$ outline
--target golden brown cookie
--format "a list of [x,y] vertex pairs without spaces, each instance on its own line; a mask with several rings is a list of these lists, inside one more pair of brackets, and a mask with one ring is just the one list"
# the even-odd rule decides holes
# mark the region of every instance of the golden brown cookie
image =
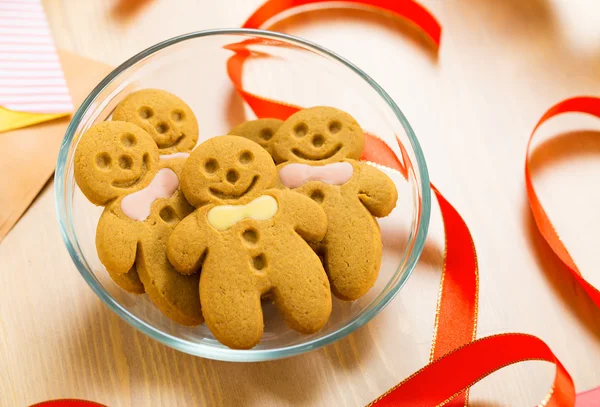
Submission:
[[[103,204],[105,208],[100,218],[96,233],[96,245],[99,257],[114,281],[121,287],[131,292],[141,293],[145,291],[158,308],[170,318],[183,325],[199,325],[202,321],[198,288],[199,274],[184,276],[174,270],[166,258],[166,246],[168,238],[177,223],[193,210],[178,189],[179,183],[178,174],[166,165],[160,163],[156,145],[148,134],[133,124],[113,121],[96,124],[83,135],[75,153],[75,177],[84,194],[93,202]],[[109,163],[130,162],[129,175],[123,173],[123,166],[97,166],[99,156]],[[115,188],[115,179],[121,183]],[[139,168],[133,165],[142,162]]]
[[77,145],[74,160],[75,169],[74,173],[77,184],[87,198],[96,205],[103,205],[119,196],[141,189],[149,183],[158,168],[158,149],[150,136],[139,127],[129,123],[113,121],[95,124],[82,136]]
[[200,146],[196,148],[184,165],[181,178],[181,189],[190,204],[197,207],[207,203],[225,204],[236,203],[242,198],[255,197],[266,189],[274,187],[277,182],[277,175],[273,161],[269,154],[254,142],[236,136],[223,136],[210,139],[201,144],[201,153],[195,153]]
[[152,136],[162,154],[166,154],[178,152],[190,152],[196,144],[199,132],[197,120],[191,108],[180,98],[166,91],[157,89],[144,89],[132,93],[119,103],[112,115],[112,120],[129,122],[139,126]]
[[260,145],[272,154],[271,148],[272,142],[272,138],[279,128],[283,123],[283,121],[279,119],[269,118],[261,119],[249,121],[242,123],[231,130],[227,134],[245,137],[259,144]]
[[346,158],[359,159],[364,147],[364,135],[361,128],[354,118],[347,113],[332,107],[319,106],[301,110],[289,117],[279,128],[271,140],[270,150],[276,163],[291,162],[299,162],[309,164],[321,164],[337,162]]
[[140,280],[135,264],[128,272],[122,274],[113,272],[107,269],[107,271],[114,282],[120,287],[126,291],[137,294],[141,294],[145,293],[144,286]]
[[306,241],[320,241],[327,228],[326,216],[320,206],[308,198],[288,190],[272,189],[276,181],[276,168],[270,155],[257,144],[241,137],[223,136],[210,139],[198,146],[184,166],[182,177],[182,190],[190,202],[199,207],[179,224],[169,238],[167,253],[172,265],[183,274],[193,273],[201,267],[200,292],[203,314],[209,329],[221,343],[236,349],[252,349],[260,340],[264,326],[260,297],[270,294],[289,326],[302,333],[313,333],[325,326],[331,311],[331,294],[326,274],[319,259]]
[[388,176],[370,165],[354,160],[361,156],[364,145],[364,134],[357,122],[348,114],[332,107],[316,107],[299,111],[284,122],[273,138],[272,150],[276,161],[281,163],[278,168],[282,187],[289,188],[310,197],[321,205],[328,217],[328,231],[322,242],[314,247],[323,260],[335,296],[344,300],[356,300],[367,292],[374,284],[378,276],[382,254],[382,243],[378,222],[373,218],[387,216],[396,205],[397,191],[393,182]]
[[[313,246],[323,261],[334,295],[341,299],[351,301],[360,298],[374,285],[380,269],[382,254],[382,244],[379,226],[374,216],[382,217],[388,215],[396,205],[397,191],[392,180],[373,166],[354,160],[347,159],[341,162],[309,167],[305,164],[287,163],[278,166],[283,187],[288,187],[309,197],[320,204],[327,214],[328,222],[328,231],[322,242]],[[331,166],[346,165],[343,171]]]

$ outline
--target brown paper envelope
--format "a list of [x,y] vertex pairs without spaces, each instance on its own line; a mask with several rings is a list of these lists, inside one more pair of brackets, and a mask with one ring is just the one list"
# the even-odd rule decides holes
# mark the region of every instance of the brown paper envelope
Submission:
[[[45,184],[54,171],[60,145],[71,118],[64,118],[0,134],[0,145],[2,153],[0,160],[0,242],[2,240],[26,210]],[[58,52],[73,102],[73,106],[79,106],[92,89],[111,71],[111,67],[105,64],[90,60],[66,51],[59,50]]]

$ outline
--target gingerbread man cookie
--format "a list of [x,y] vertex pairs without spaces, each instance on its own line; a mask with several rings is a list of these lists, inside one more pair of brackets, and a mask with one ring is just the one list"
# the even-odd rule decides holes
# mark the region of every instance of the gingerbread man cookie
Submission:
[[373,166],[358,161],[364,148],[364,134],[356,120],[346,112],[330,107],[314,107],[299,111],[288,118],[279,128],[270,141],[269,149],[278,166],[282,186],[300,192],[321,204],[328,216],[328,230],[324,240],[314,248],[322,258],[335,296],[344,300],[356,300],[367,292],[374,284],[378,276],[382,254],[382,244],[379,226],[375,218],[387,216],[396,205],[397,191],[392,180]]
[[259,119],[245,122],[237,126],[228,132],[231,135],[241,136],[251,140],[257,143],[267,150],[272,156],[271,145],[272,145],[271,140],[276,132],[283,123],[283,121],[279,119],[269,118]]
[[260,298],[269,294],[291,328],[302,333],[315,333],[327,323],[332,307],[330,287],[327,276],[319,259],[306,241],[320,241],[326,232],[327,222],[325,213],[320,206],[310,199],[293,191],[273,188],[277,182],[276,167],[270,155],[256,143],[237,136],[221,136],[207,140],[195,149],[183,168],[181,188],[187,200],[198,209],[176,226],[168,241],[168,258],[176,269],[184,274],[192,273],[202,267],[200,279],[200,295],[202,310],[207,326],[220,342],[234,349],[250,349],[260,341],[264,325]]
[[124,121],[137,125],[150,134],[157,145],[161,155],[174,154],[181,157],[181,152],[190,152],[196,144],[199,133],[197,120],[191,108],[180,98],[164,90],[152,89],[143,89],[130,94],[118,104],[112,115],[112,119],[116,121]]
[[115,282],[128,291],[140,293],[145,291],[158,308],[170,318],[183,325],[199,325],[202,321],[198,289],[199,275],[184,276],[174,270],[168,261],[166,254],[166,246],[168,238],[177,223],[193,210],[184,198],[179,188],[178,174],[161,163],[157,146],[151,137],[142,129],[131,123],[113,121],[95,124],[81,138],[76,148],[74,174],[78,186],[91,202],[105,207],[98,224],[96,235],[96,246],[100,259]]

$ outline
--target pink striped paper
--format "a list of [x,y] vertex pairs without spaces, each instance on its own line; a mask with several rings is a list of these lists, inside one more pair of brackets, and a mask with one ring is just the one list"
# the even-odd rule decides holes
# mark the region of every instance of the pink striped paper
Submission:
[[41,0],[0,0],[0,106],[15,111],[34,113],[66,113],[73,110],[72,102],[45,15]]

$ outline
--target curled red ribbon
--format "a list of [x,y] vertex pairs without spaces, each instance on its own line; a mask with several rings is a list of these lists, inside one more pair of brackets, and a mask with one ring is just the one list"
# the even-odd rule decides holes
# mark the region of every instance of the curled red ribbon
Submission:
[[[493,336],[474,341],[476,332],[478,288],[478,270],[475,246],[468,228],[461,216],[436,188],[431,185],[440,205],[446,236],[446,256],[442,275],[430,363],[371,403],[370,406],[435,406],[441,404],[455,406],[466,405],[468,387],[495,371],[511,364],[529,360],[542,360],[555,364],[557,369],[554,384],[542,405],[557,407],[570,407],[575,405],[575,391],[571,377],[544,342],[537,338],[522,334],[508,334]],[[284,119],[298,110],[297,106],[259,96],[245,90],[242,84],[243,63],[250,57],[266,57],[250,50],[251,43],[264,41],[257,39],[227,47],[235,53],[229,60],[227,66],[229,76],[234,86],[258,117],[272,117]],[[439,46],[441,31],[439,23],[427,10],[413,0],[352,0],[344,2],[383,10],[410,21],[419,27]],[[244,23],[244,28],[258,28],[284,11],[305,5],[327,3],[323,0],[269,0]],[[363,158],[398,170],[406,176],[406,168],[402,165],[388,145],[371,134],[367,134]],[[543,217],[536,216],[536,221],[551,225],[538,202],[528,177],[528,193],[532,191]],[[537,124],[560,112],[549,113]],[[405,165],[410,165],[410,161],[405,159]],[[571,260],[567,265],[574,266]],[[399,143],[402,152],[404,147]]]
[[525,168],[525,174],[526,188],[530,207],[540,233],[554,252],[565,265],[572,274],[576,280],[584,289],[597,306],[600,307],[600,291],[589,283],[582,275],[559,236],[540,202],[533,186],[529,168],[529,158],[531,145],[537,129],[545,122],[551,118],[564,113],[585,113],[600,118],[600,99],[592,97],[575,97],[558,103],[549,109],[538,122],[533,130],[528,143],[527,148]]

